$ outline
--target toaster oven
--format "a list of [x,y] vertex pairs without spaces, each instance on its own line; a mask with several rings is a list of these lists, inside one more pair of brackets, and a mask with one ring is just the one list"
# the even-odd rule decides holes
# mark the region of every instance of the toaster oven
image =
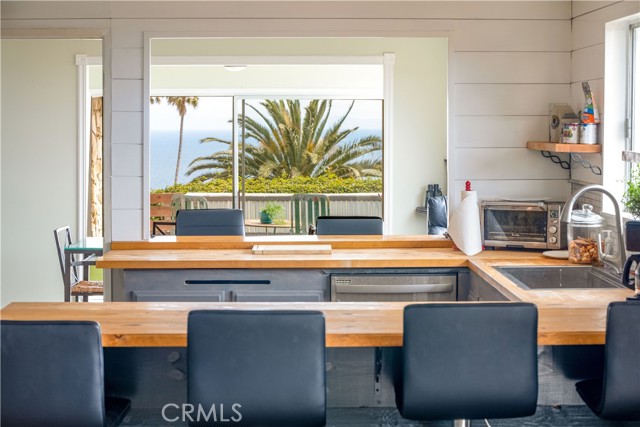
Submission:
[[564,203],[560,202],[529,201],[525,202],[485,200],[480,203],[481,211],[481,227],[484,246],[488,248],[514,248],[550,250],[566,248],[566,237],[560,220],[560,216]]

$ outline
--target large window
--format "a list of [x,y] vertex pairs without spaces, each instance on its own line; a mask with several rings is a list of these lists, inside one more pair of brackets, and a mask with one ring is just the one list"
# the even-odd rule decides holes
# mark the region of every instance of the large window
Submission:
[[[320,195],[327,202],[320,214],[383,216],[383,143],[384,103],[382,99],[382,64],[344,65],[265,65],[241,67],[227,67],[219,65],[191,66],[182,64],[174,70],[172,64],[151,67],[152,86],[150,104],[150,187],[152,192],[171,194],[173,209],[207,207],[212,208],[235,207],[243,210],[248,233],[306,233],[311,222],[302,224],[296,204],[300,194]],[[278,205],[280,216],[272,225],[261,225],[261,210]],[[185,81],[201,89],[183,88],[181,81]],[[212,74],[218,77],[213,83],[206,81]]]
[[640,23],[636,23],[630,27],[630,53],[629,51],[630,65],[629,72],[630,76],[629,81],[629,96],[627,120],[628,120],[627,127],[628,147],[637,152],[640,151],[640,118]]

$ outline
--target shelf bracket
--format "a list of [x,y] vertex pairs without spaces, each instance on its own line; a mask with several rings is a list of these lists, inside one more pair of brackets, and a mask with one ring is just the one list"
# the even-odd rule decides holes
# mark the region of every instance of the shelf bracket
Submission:
[[[600,167],[593,164],[587,160],[583,159],[579,154],[575,153],[570,153],[570,160],[579,164],[583,167],[590,169],[593,174],[600,176],[602,175],[602,171]],[[567,161],[563,160],[558,156],[549,152],[551,151],[541,150],[542,156],[551,160],[555,164],[559,164],[562,169],[569,170],[571,169],[571,163]]]
[[566,161],[561,159],[560,157],[556,155],[551,153],[550,151],[542,150],[540,151],[543,157],[546,158],[550,159],[554,164],[558,164],[560,165],[562,169],[568,170],[572,167],[570,167],[570,163]]
[[592,173],[598,176],[602,176],[602,171],[600,167],[592,164],[592,163],[582,158],[579,154],[575,153],[571,153],[570,156],[571,160],[581,165],[582,167],[590,169]]

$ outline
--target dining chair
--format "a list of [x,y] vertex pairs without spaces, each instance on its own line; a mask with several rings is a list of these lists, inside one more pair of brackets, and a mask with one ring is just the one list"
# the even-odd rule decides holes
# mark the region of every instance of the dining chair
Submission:
[[214,403],[217,409],[224,408],[227,421],[197,420],[189,425],[226,426],[234,424],[227,420],[240,417],[243,427],[307,427],[324,426],[326,422],[325,324],[324,313],[314,311],[250,310],[201,310],[189,312],[188,320],[187,347],[187,401],[197,409],[202,407],[206,413]]
[[640,421],[640,371],[639,367],[640,355],[640,301],[612,302],[608,306],[603,377],[581,381],[576,384],[576,388],[580,396],[596,415],[602,419],[618,421]]
[[306,193],[304,194],[293,194],[291,200],[291,209],[292,221],[291,234],[311,234],[318,216],[326,216],[330,215],[330,205],[328,197],[324,194],[316,194]]
[[130,407],[130,400],[122,398],[105,396],[103,351],[99,324],[87,321],[17,321],[1,320],[0,325],[1,354],[0,379],[0,425],[11,427],[31,427],[35,426],[58,427],[116,427],[124,418]]
[[531,415],[536,411],[538,389],[537,372],[537,309],[535,305],[527,303],[436,303],[406,306],[404,311],[402,360],[401,367],[394,379],[397,407],[402,417],[414,420],[454,420],[454,426],[470,426],[470,419],[513,418]]
[[[72,254],[65,254],[65,248],[72,244],[72,240],[69,226],[65,226],[54,230],[54,236],[63,282],[65,285],[66,277],[65,271],[66,265],[65,261],[67,256],[71,257],[70,268],[70,293],[71,297],[82,298],[83,301],[87,302],[90,295],[104,295],[104,286],[102,281],[94,281],[88,280],[88,273],[89,265],[95,263],[92,257],[77,261]],[[83,278],[80,278],[79,267],[83,267],[85,273]]]
[[176,236],[244,236],[245,234],[243,211],[239,209],[197,209],[193,210],[179,210],[176,215]]
[[316,223],[316,235],[383,235],[383,222],[382,218],[374,216],[318,216]]

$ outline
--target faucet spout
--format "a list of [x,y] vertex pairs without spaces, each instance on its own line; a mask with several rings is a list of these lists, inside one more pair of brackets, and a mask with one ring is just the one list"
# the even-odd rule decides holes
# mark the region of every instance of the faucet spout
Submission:
[[578,198],[588,192],[599,192],[608,196],[614,206],[616,221],[617,234],[616,232],[618,249],[617,253],[610,255],[602,253],[602,249],[600,243],[598,248],[601,260],[615,269],[618,275],[622,272],[624,264],[627,258],[626,253],[623,235],[623,227],[619,204],[614,195],[601,185],[587,185],[576,192],[575,192],[565,204],[562,211],[561,220],[567,223],[571,223],[571,212]]

